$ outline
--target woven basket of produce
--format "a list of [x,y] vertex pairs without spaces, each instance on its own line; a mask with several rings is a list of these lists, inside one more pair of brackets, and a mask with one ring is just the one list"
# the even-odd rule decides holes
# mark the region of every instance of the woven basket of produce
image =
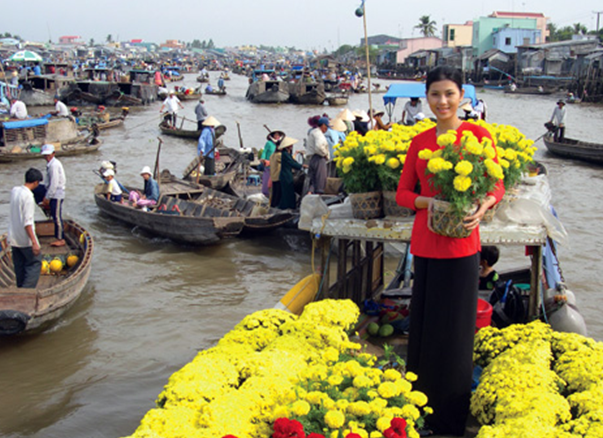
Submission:
[[411,209],[398,205],[396,201],[396,191],[383,191],[383,212],[386,217],[395,218],[408,218],[414,215],[415,211]]
[[383,205],[381,191],[373,191],[375,192],[356,193],[350,194],[350,198],[352,207],[352,213],[354,218],[361,219],[373,219],[383,217]]

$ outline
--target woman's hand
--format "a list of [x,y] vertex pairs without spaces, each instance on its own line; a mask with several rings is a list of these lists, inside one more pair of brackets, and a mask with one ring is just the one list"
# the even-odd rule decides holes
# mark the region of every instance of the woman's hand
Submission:
[[496,199],[492,196],[487,196],[474,214],[467,216],[463,219],[464,225],[463,223],[464,228],[468,230],[472,230],[478,227],[486,211],[492,206],[496,203]]

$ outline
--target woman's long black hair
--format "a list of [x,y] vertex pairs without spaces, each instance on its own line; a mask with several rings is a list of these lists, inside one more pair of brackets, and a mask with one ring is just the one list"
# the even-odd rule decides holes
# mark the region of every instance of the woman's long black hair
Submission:
[[442,66],[434,69],[429,72],[426,78],[426,92],[428,92],[431,84],[444,80],[450,80],[455,83],[460,91],[462,91],[463,82],[461,70],[448,66]]

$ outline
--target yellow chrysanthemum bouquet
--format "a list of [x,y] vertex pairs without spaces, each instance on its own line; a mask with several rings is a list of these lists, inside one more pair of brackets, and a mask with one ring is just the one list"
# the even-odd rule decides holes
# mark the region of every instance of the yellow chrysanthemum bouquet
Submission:
[[[470,131],[463,131],[459,142],[456,131],[452,130],[437,137],[437,143],[442,148],[435,151],[425,149],[419,152],[418,157],[427,161],[427,170],[431,175],[430,182],[435,190],[440,192],[438,198],[446,202],[434,202],[430,211],[430,227],[434,232],[451,237],[467,237],[471,232],[462,227],[462,219],[472,212],[477,202],[485,197],[504,176],[502,167],[494,161],[497,152],[491,139],[484,137],[481,141]],[[438,210],[442,210],[446,214],[438,214]]]
[[514,187],[518,184],[523,174],[527,172],[531,166],[535,166],[533,157],[537,149],[534,145],[534,141],[526,138],[518,129],[512,126],[499,124],[489,124],[482,121],[474,122],[487,129],[491,134],[495,142],[499,162],[503,170],[504,176],[504,184],[506,189]]
[[411,140],[415,135],[432,127],[434,123],[428,119],[420,122],[413,126],[406,126],[394,124],[391,131],[369,131],[365,136],[361,136],[355,131],[351,133],[340,147],[336,148],[334,154],[339,176],[343,179],[344,187],[348,193],[361,193],[382,190],[390,191],[396,190]]

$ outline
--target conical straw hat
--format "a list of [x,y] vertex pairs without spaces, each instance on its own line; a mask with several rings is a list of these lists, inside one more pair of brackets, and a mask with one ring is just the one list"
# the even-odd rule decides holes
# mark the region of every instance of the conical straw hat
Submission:
[[282,143],[278,146],[278,150],[282,150],[288,147],[293,145],[298,142],[298,140],[294,138],[289,137],[285,137],[281,142]]
[[209,116],[203,121],[202,125],[205,126],[210,126],[215,127],[221,125],[221,124],[215,117],[211,116]]
[[344,109],[338,114],[337,118],[346,121],[354,121],[355,118],[353,114],[348,108]]
[[347,127],[345,123],[342,119],[338,118],[336,118],[336,119],[332,121],[332,129],[333,129],[340,132],[345,132],[347,129]]

